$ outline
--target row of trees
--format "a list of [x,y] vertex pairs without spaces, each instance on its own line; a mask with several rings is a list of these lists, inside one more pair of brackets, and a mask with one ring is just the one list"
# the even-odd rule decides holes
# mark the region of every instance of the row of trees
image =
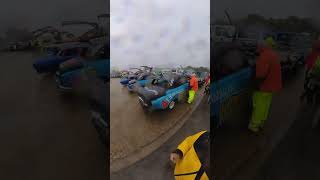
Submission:
[[240,19],[240,22],[242,22],[246,24],[254,24],[258,23],[271,27],[276,30],[279,31],[283,31],[304,32],[308,32],[310,33],[315,32],[319,32],[319,30],[315,22],[312,18],[301,18],[294,16],[290,16],[286,18],[283,19],[267,18],[257,14],[249,14],[246,18]]
[[208,67],[196,67],[188,66],[184,68],[187,69],[192,69],[198,72],[209,72],[210,71]]

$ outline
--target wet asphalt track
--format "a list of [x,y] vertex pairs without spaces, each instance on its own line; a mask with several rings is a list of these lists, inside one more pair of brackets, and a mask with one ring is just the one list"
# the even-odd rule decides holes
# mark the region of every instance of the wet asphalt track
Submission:
[[103,180],[107,179],[107,154],[98,138],[97,133],[90,122],[87,98],[83,97],[62,96],[57,90],[52,76],[39,76],[32,68],[32,63],[39,55],[27,52],[15,52],[13,53],[4,53],[0,54],[0,79],[1,85],[0,98],[1,102],[0,113],[1,124],[0,129],[0,179],[7,180],[58,180],[68,179],[87,180]]
[[285,138],[282,141],[259,171],[257,176],[254,178],[257,180],[298,180],[302,179],[307,180],[313,180],[320,179],[320,145],[319,141],[320,137],[320,127],[319,123],[316,127],[312,127],[312,122],[315,117],[316,111],[319,111],[319,107],[309,108],[305,105],[304,105]]
[[165,143],[159,148],[143,159],[134,164],[111,175],[111,180],[173,180],[173,168],[169,162],[169,155],[186,137],[194,134],[200,131],[210,129],[210,108],[206,101],[205,97],[200,104],[183,126]]
[[140,151],[147,145],[158,139],[156,138],[161,138],[162,134],[164,133],[174,126],[180,120],[182,115],[184,115],[190,105],[185,102],[177,103],[173,110],[156,111],[149,113],[145,112],[139,103],[137,94],[128,92],[127,88],[120,84],[120,79],[111,79],[110,90],[110,122],[110,131],[111,135],[110,142],[110,158],[111,163],[130,155],[136,151]]

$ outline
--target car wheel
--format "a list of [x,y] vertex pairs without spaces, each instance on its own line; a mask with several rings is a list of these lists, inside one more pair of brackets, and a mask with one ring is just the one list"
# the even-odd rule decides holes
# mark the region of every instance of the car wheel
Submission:
[[175,106],[175,101],[171,101],[168,107],[171,111]]

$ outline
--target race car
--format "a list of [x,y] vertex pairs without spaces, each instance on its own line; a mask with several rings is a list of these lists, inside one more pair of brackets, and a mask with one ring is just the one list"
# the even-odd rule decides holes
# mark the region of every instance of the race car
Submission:
[[62,49],[55,55],[48,55],[44,57],[39,59],[35,62],[33,64],[34,69],[39,73],[53,73],[57,71],[59,67],[60,64],[72,58],[80,56],[85,56],[89,48],[89,46],[87,45],[75,45],[70,47],[68,46]]
[[179,75],[169,75],[165,75],[160,79],[154,79],[151,84],[151,85],[145,87],[141,87],[137,90],[139,102],[144,109],[149,111],[170,109],[170,110],[174,109],[176,103],[183,100],[186,100],[187,90],[188,92],[189,86],[188,81],[186,77]]
[[101,80],[108,81],[109,79],[109,69],[110,63],[109,58],[104,55],[103,51],[105,51],[105,48],[102,48],[93,56],[89,58],[83,59],[85,58],[76,58],[69,60],[65,62],[60,65],[59,71],[56,72],[56,80],[58,88],[62,90],[69,90],[73,89],[74,86],[78,85],[89,76],[94,76],[100,78]]
[[141,73],[137,78],[137,79],[130,80],[127,85],[127,89],[128,87],[129,92],[134,92],[139,87],[143,87],[147,85],[148,84],[150,84],[155,77],[154,74],[147,72],[143,73]]
[[120,83],[125,86],[128,85],[129,81],[137,79],[138,75],[144,72],[143,71],[143,70],[139,68],[130,68],[128,72],[127,71],[127,75],[120,79]]

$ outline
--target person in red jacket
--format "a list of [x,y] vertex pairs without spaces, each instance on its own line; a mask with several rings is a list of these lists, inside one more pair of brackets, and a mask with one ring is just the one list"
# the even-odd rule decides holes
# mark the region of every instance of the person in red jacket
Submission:
[[306,69],[304,85],[304,91],[300,97],[300,100],[302,100],[306,97],[307,97],[307,101],[310,102],[312,101],[312,96],[313,92],[308,86],[309,83],[311,79],[311,71],[315,65],[316,61],[319,57],[320,60],[320,40],[316,40],[313,45],[311,53],[306,57],[305,61],[306,65]]
[[253,97],[253,111],[250,123],[249,124],[248,129],[255,133],[259,131],[263,127],[266,120],[268,116],[269,110],[271,103],[273,94],[281,90],[282,88],[282,80],[281,71],[280,58],[274,50],[276,45],[273,39],[270,37],[264,41],[263,45],[260,45],[258,49],[260,54],[256,62],[256,80],[258,85],[258,89],[254,92]]

